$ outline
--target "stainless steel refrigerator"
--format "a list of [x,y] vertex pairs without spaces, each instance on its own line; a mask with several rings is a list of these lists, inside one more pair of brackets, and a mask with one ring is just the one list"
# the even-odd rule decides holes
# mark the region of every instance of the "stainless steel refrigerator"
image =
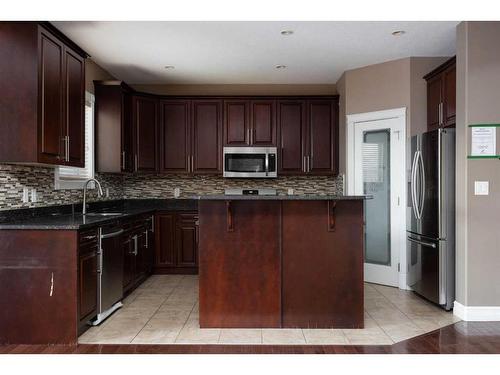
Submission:
[[455,129],[438,129],[411,138],[411,167],[408,197],[407,241],[409,252],[409,284],[416,293],[448,310],[452,309],[455,295]]

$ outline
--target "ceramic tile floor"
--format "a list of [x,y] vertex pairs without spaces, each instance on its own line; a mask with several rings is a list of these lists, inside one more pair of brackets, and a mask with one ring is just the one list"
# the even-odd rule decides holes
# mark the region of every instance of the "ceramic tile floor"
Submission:
[[460,321],[452,313],[446,312],[434,306],[410,292],[373,284],[365,283],[365,329],[200,329],[198,318],[198,277],[189,275],[155,275],[147,279],[143,284],[124,300],[124,306],[99,326],[91,328],[79,338],[79,343],[120,344],[130,343],[137,344],[267,344],[372,345],[392,344],[442,327]]

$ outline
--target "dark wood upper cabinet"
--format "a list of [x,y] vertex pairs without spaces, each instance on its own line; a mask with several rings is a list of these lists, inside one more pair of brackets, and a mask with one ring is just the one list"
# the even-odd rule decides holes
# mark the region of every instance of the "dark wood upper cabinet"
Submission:
[[68,137],[68,154],[69,164],[75,166],[84,167],[85,161],[85,67],[85,63],[83,58],[69,48],[65,48],[64,55],[65,79],[66,84],[65,89],[65,98],[66,104],[65,121],[66,133]]
[[159,170],[158,165],[158,99],[154,98],[139,96],[133,96],[134,137],[134,170],[138,172],[155,172]]
[[427,82],[427,126],[429,131],[442,127],[454,127],[456,122],[456,58],[453,57],[435,69],[424,77]]
[[252,145],[259,146],[275,146],[276,144],[277,131],[276,124],[276,104],[275,100],[252,100],[250,103],[250,112],[251,132],[250,137]]
[[0,31],[2,38],[0,45],[0,80],[2,84],[3,93],[0,99],[0,126],[2,130],[2,138],[0,142],[0,162],[11,162],[31,164],[39,164],[63,165],[84,167],[84,122],[85,58],[87,54],[52,26],[48,23],[26,22],[0,22]]
[[278,161],[280,174],[298,174],[305,173],[306,147],[306,105],[305,101],[299,100],[279,100],[277,106],[278,106],[279,148],[279,156]]
[[133,133],[132,124],[132,101],[131,88],[121,81],[94,81],[95,93],[95,123],[96,143],[95,147],[96,151],[96,171],[101,172],[119,173],[120,172],[132,172],[134,168]]
[[309,100],[278,100],[278,119],[279,173],[286,175],[312,174],[317,175],[336,175],[338,171],[338,97]]
[[308,135],[306,140],[308,149],[307,172],[314,174],[337,174],[338,170],[337,160],[338,160],[337,134],[338,130],[338,102],[330,100],[314,100],[307,102],[308,124]]
[[190,171],[191,157],[190,146],[190,101],[184,100],[165,100],[160,102],[161,112],[161,170],[164,172],[187,173]]
[[41,109],[40,140],[40,161],[50,164],[57,164],[65,162],[65,151],[66,133],[64,117],[64,80],[63,63],[64,45],[55,37],[46,30],[41,29],[39,38],[40,48],[40,83],[41,91],[40,95]]
[[192,117],[191,137],[192,157],[191,172],[196,173],[200,173],[213,174],[222,173],[222,101],[218,100],[200,100],[192,100]]
[[224,103],[224,144],[227,146],[243,146],[250,145],[250,132],[249,109],[249,101],[245,100],[226,100]]
[[443,90],[444,94],[443,117],[444,127],[454,126],[456,122],[456,65],[451,66],[443,72]]

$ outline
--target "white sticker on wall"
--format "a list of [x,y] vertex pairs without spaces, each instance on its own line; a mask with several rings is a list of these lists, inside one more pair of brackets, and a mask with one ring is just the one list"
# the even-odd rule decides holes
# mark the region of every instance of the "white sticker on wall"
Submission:
[[475,127],[477,126],[471,128],[471,156],[491,156],[496,155],[496,127]]

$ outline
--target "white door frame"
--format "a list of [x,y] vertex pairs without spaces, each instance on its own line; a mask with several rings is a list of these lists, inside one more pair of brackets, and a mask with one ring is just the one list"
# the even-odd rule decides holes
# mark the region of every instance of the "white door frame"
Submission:
[[[355,128],[356,124],[360,123],[390,119],[395,119],[400,133],[399,135],[404,143],[404,151],[401,157],[405,172],[406,172],[406,107],[393,109],[363,113],[347,115],[346,148],[346,158],[347,162],[346,169],[346,188],[347,194],[355,194],[354,188],[355,174],[354,166],[355,160],[355,149],[354,145],[355,139]],[[403,180],[405,185],[400,187],[402,192],[397,212],[390,212],[397,217],[397,221],[402,224],[398,228],[398,237],[400,245],[399,262],[399,289],[408,289],[407,282],[407,273],[406,226],[406,175]]]

